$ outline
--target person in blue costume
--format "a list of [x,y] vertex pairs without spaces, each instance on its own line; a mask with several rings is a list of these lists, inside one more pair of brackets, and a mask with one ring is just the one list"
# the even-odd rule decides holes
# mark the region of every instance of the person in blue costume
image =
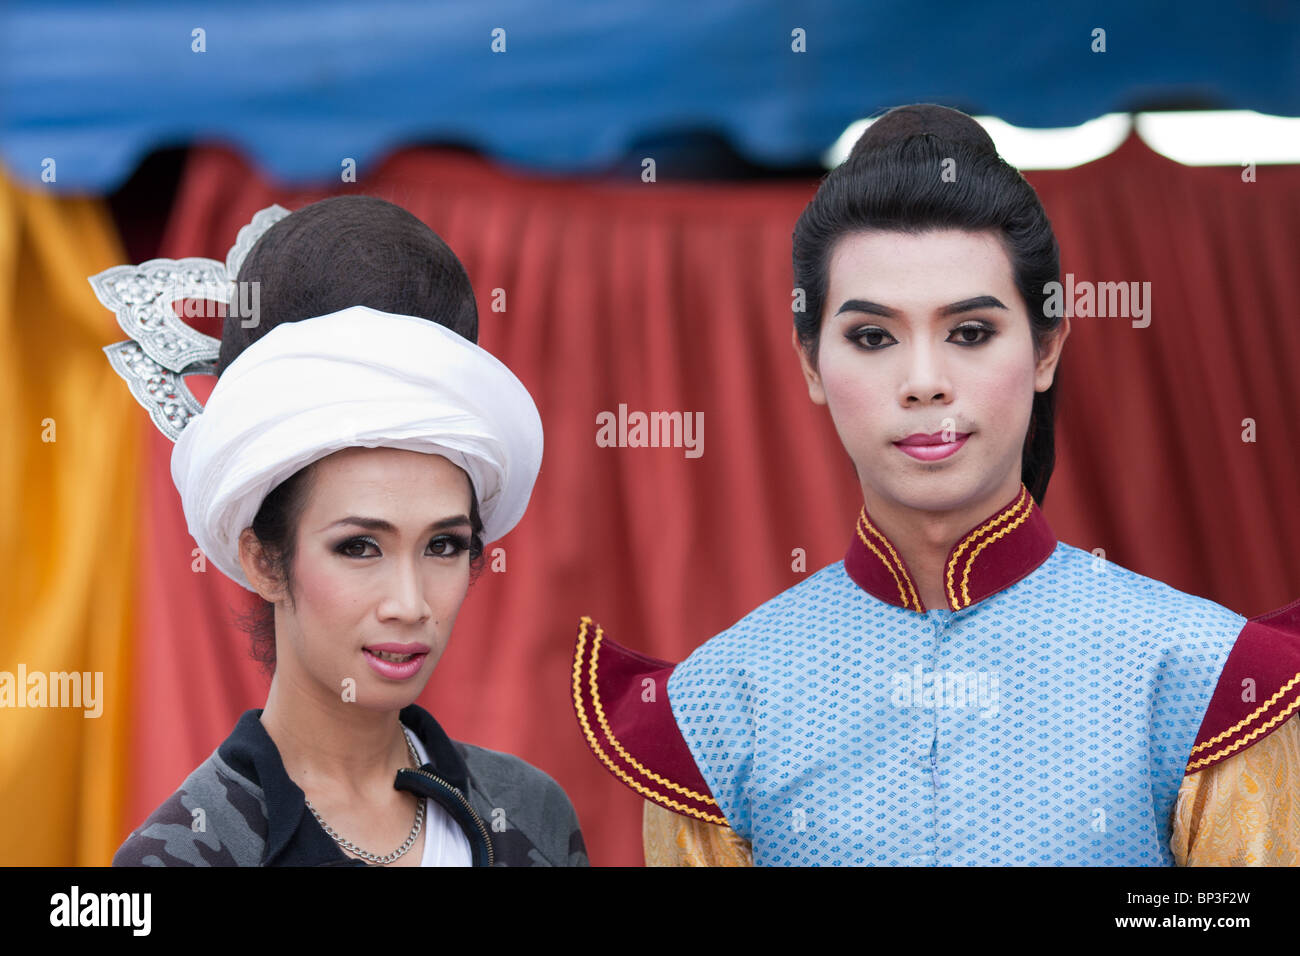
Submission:
[[[845,557],[758,607],[675,666],[620,648],[584,617],[575,658],[572,699],[587,743],[613,774],[646,797],[646,862],[668,864],[843,865],[1149,865],[1300,863],[1300,729],[1300,603],[1254,620],[1057,540],[1040,508],[1053,468],[1054,379],[1071,323],[1048,305],[1050,284],[1060,280],[1058,246],[1038,196],[977,123],[958,111],[926,105],[892,109],[870,126],[844,164],[829,173],[796,224],[792,261],[807,309],[795,312],[792,342],[813,402],[827,409],[857,472],[864,502]],[[660,703],[646,702],[645,680],[667,687]]]

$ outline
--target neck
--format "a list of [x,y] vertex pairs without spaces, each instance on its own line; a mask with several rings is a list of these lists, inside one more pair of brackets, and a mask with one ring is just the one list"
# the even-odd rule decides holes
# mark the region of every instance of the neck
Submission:
[[337,697],[332,701],[322,701],[278,667],[260,720],[278,749],[287,773],[305,790],[322,785],[344,786],[361,791],[372,785],[391,786],[396,770],[410,765],[410,757],[404,735],[400,729],[399,712],[368,710]]
[[946,563],[954,546],[973,526],[1014,499],[1020,490],[1019,474],[1011,476],[993,491],[959,508],[945,511],[921,511],[877,498],[869,489],[863,486],[863,498],[872,521],[892,542],[911,573],[926,609],[945,608],[949,604],[942,583]]

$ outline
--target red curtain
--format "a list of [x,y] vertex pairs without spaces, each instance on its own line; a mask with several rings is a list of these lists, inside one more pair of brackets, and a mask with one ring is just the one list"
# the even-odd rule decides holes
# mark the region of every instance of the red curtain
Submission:
[[[355,190],[401,203],[444,237],[463,260],[479,296],[482,344],[518,373],[537,401],[547,431],[544,462],[528,514],[505,540],[506,573],[485,572],[470,591],[451,643],[421,701],[456,738],[517,754],[555,777],[575,802],[594,864],[640,864],[640,798],[609,776],[584,745],[569,704],[571,651],[580,615],[591,614],[614,640],[674,660],[806,574],[792,570],[792,549],[805,548],[809,572],[842,557],[861,500],[852,471],[824,409],[810,405],[790,344],[791,228],[816,183],[743,185],[604,184],[519,178],[465,155],[419,149],[399,152]],[[1056,227],[1065,270],[1081,281],[1151,281],[1152,324],[1139,330],[1126,319],[1075,319],[1061,368],[1058,462],[1045,510],[1059,538],[1249,616],[1300,595],[1300,516],[1294,462],[1300,443],[1300,316],[1292,284],[1300,249],[1300,167],[1259,167],[1255,183],[1233,168],[1184,169],[1130,138],[1116,153],[1079,169],[1030,174]],[[244,709],[263,706],[266,688],[230,618],[250,597],[215,571],[191,572],[192,547],[167,467],[172,445],[150,428],[143,508],[142,627],[135,656],[134,760],[123,837],[220,743]],[[333,192],[276,188],[232,153],[213,148],[192,155],[160,255],[224,257],[239,227],[273,201],[293,210]],[[627,410],[703,412],[703,450],[598,447],[596,415]],[[495,290],[505,290],[505,312],[491,311]],[[1255,420],[1256,442],[1241,440],[1247,418]]]

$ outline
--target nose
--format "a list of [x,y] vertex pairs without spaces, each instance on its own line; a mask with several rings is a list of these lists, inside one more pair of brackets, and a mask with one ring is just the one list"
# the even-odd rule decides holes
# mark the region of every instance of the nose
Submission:
[[900,403],[906,407],[936,403],[946,403],[952,400],[952,386],[942,354],[942,350],[926,339],[915,340],[908,350],[907,362],[899,393]]
[[400,560],[393,562],[389,576],[386,580],[387,591],[379,609],[381,619],[421,624],[431,616],[431,608],[425,596],[424,583],[416,564],[410,560]]

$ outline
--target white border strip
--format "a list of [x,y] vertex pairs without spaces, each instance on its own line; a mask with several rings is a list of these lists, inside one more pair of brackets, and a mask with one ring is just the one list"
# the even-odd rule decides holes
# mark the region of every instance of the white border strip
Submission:
[[[1017,128],[995,117],[974,116],[989,133],[1002,156],[1017,169],[1065,169],[1091,162],[1111,153],[1125,138],[1133,122],[1140,137],[1154,151],[1184,165],[1240,166],[1248,162],[1258,164],[1300,164],[1300,118],[1280,117],[1243,110],[1239,111],[1193,111],[1140,113],[1132,118],[1126,113],[1110,113],[1075,127],[1045,129]],[[854,143],[874,120],[860,120],[852,123],[823,156],[823,163],[829,170],[846,160]]]

